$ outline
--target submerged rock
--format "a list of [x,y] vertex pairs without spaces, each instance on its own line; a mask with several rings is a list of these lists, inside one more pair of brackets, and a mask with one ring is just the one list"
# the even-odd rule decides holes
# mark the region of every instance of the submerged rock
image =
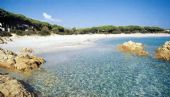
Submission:
[[22,53],[29,54],[33,53],[33,49],[31,48],[23,48],[21,51]]
[[42,58],[38,57],[25,53],[23,53],[19,54],[19,55],[11,51],[2,49],[1,47],[0,49],[0,67],[8,68],[9,69],[14,70],[27,71],[35,69],[40,67],[41,64],[45,63],[45,60]]
[[0,44],[4,44],[4,40],[0,37]]
[[21,82],[17,80],[6,75],[1,75],[0,73],[0,97],[33,97],[37,96],[33,93],[27,90]]
[[125,52],[129,52],[136,55],[141,56],[147,56],[148,54],[148,52],[144,50],[144,45],[141,43],[136,43],[132,41],[127,41],[129,42],[126,42],[118,46],[119,50]]
[[157,59],[161,59],[165,60],[170,61],[170,41],[166,41],[168,42],[165,42],[165,44],[157,49],[155,55],[155,56]]

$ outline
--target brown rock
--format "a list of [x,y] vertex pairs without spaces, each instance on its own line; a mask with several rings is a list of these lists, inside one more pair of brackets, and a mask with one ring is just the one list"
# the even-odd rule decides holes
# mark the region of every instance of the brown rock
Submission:
[[0,73],[0,97],[35,97],[35,94],[27,90],[24,86],[24,85],[21,84],[21,82],[16,80],[17,79],[11,78],[10,77],[6,75],[1,75]]
[[170,41],[166,41],[168,42],[165,42],[165,44],[157,49],[155,55],[156,58],[159,59],[170,61]]
[[35,56],[25,55],[20,55],[15,58],[16,62],[17,63],[13,66],[19,70],[23,70],[23,71],[27,70],[31,70],[36,68],[40,68],[38,67],[46,61],[42,58],[39,58]]
[[132,41],[130,41],[123,43],[123,44],[118,46],[118,48],[120,51],[127,52],[140,56],[147,56],[148,54],[148,52],[144,50],[144,45],[141,43],[136,43]]
[[1,48],[0,49],[0,66],[6,68],[14,70],[26,71],[35,69],[40,67],[41,64],[45,63],[45,60],[42,58],[41,58],[28,54],[23,53],[25,54],[19,54],[19,55],[7,50],[5,50]]

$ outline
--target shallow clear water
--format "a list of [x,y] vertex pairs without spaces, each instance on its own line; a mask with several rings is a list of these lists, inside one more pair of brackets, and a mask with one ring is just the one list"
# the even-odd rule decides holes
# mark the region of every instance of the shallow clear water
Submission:
[[[30,76],[24,79],[24,80],[28,82],[37,90],[41,92],[43,96],[74,97],[170,97],[170,62],[163,61],[154,59],[154,53],[155,49],[162,45],[165,41],[170,40],[170,37],[161,37],[157,38],[115,38],[113,39],[109,38],[96,41],[96,43],[93,47],[85,48],[78,50],[67,50],[59,52],[53,52],[45,54],[39,56],[44,56],[47,61],[47,63],[43,65],[41,70],[36,71]],[[148,57],[138,57],[130,54],[119,52],[116,48],[117,45],[129,40],[133,40],[132,41],[144,43],[146,47],[150,54]],[[24,77],[18,77],[21,79]]]

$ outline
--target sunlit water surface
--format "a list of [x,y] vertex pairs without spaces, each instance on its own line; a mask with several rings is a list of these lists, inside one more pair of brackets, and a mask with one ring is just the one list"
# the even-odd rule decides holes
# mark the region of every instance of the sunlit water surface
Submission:
[[[92,47],[85,48],[77,50],[66,50],[59,52],[53,52],[40,55],[38,56],[44,56],[46,60],[46,64],[42,65],[41,69],[36,71],[31,75],[26,78],[20,75],[12,73],[10,75],[26,81],[36,90],[42,93],[43,96],[70,97],[170,97],[170,62],[161,61],[154,58],[154,53],[155,49],[162,45],[165,41],[170,40],[170,37],[162,37],[156,38],[152,38],[108,38],[96,41],[96,44]],[[139,57],[126,53],[119,52],[116,47],[117,45],[130,40],[143,43],[150,54],[148,57]]]

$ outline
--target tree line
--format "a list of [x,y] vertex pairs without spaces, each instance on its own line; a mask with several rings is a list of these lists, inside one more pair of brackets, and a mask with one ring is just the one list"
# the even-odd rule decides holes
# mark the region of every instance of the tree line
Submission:
[[138,26],[134,25],[128,26],[116,26],[110,25],[106,25],[104,26],[95,27],[87,28],[77,29],[76,32],[78,34],[86,34],[90,33],[93,34],[97,33],[101,34],[99,33],[110,34],[119,34],[123,33],[127,34],[134,33],[170,33],[164,29],[159,27],[143,26]]
[[[68,29],[58,25],[53,25],[46,22],[43,22],[26,17],[25,16],[20,14],[16,14],[6,11],[2,9],[0,9],[0,23],[1,23],[3,28],[5,28],[5,31],[0,31],[0,36],[10,36],[12,32],[18,35],[36,35],[34,34],[42,35],[59,34],[63,35],[80,34],[117,34],[123,33],[127,34],[132,33],[170,33],[162,28],[158,27],[154,27],[144,26],[145,27],[133,25],[129,26],[118,26],[108,25],[95,27],[87,28],[82,28],[76,29],[75,27],[71,29]],[[9,28],[10,28],[10,33],[6,30]]]
[[9,35],[8,29],[10,29],[10,33],[16,33],[18,35],[31,35],[35,34],[44,35],[49,35],[52,33],[50,32],[56,33],[60,32],[61,33],[67,30],[63,27],[58,25],[52,25],[46,22],[44,22],[32,19],[20,14],[16,14],[12,13],[0,8],[0,22],[2,26],[1,28],[2,28],[6,29],[3,31],[0,29],[1,32],[0,33],[1,37],[3,35]]

